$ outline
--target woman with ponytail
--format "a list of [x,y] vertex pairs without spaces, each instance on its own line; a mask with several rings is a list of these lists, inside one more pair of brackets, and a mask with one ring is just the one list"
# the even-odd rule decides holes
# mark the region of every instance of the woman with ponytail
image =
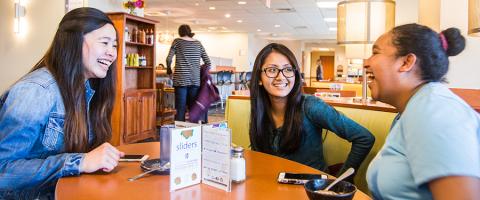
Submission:
[[390,104],[397,108],[399,112],[393,123],[389,134],[383,147],[369,166],[367,173],[367,181],[375,199],[480,199],[480,115],[460,98],[451,92],[444,83],[449,66],[449,56],[455,56],[465,49],[465,40],[458,29],[450,28],[438,33],[425,26],[416,24],[406,24],[395,28],[381,36],[374,44],[372,56],[366,61],[365,66],[373,99]]

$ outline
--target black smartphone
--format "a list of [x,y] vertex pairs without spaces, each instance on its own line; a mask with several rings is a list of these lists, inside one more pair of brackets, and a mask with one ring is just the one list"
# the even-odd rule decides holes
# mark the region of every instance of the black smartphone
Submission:
[[323,174],[310,174],[298,173],[281,172],[278,176],[278,181],[279,183],[290,184],[300,184],[298,185],[305,184],[308,180],[315,179],[327,179],[327,175]]
[[149,155],[135,155],[129,154],[131,155],[125,155],[119,159],[119,161],[130,162],[141,162],[146,160],[147,158],[148,160]]

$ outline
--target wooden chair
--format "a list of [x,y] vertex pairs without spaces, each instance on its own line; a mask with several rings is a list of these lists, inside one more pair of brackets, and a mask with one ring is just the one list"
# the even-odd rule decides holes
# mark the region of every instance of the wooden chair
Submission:
[[174,90],[173,90],[166,88],[164,83],[156,83],[157,95],[157,99],[156,122],[156,126],[159,127],[165,124],[169,124],[174,123],[175,119],[176,110],[173,108],[168,108],[167,105],[166,98],[166,94],[170,93],[170,94],[174,93]]

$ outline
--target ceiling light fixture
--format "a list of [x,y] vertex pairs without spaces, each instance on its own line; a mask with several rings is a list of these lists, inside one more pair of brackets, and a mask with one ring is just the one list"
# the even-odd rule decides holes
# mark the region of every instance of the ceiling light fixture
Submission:
[[329,48],[324,48],[320,47],[315,49],[318,51],[328,51],[326,52],[330,51],[334,51],[333,50]]
[[214,10],[217,9],[213,6],[210,6],[209,9],[210,10]]
[[475,36],[480,37],[480,0],[469,0],[468,5],[468,35],[471,36]]
[[337,8],[338,1],[318,1],[317,3],[316,1],[317,7],[322,8]]
[[343,1],[338,4],[337,13],[338,22],[337,25],[338,30],[337,33],[337,43],[340,45],[345,45],[345,52],[346,58],[367,59],[371,54],[371,48],[374,42],[380,35],[394,27],[395,21],[395,1],[391,0],[364,0],[360,1]]
[[257,32],[260,32],[261,30],[262,29],[257,29]]
[[279,28],[281,26],[277,24],[273,26],[276,28]]
[[271,8],[271,0],[265,0],[265,5],[267,8]]
[[237,3],[240,5],[244,5],[248,3],[244,1],[238,1]]
[[226,18],[230,18],[232,16],[228,13],[226,14],[225,15]]
[[244,22],[242,20],[237,20],[236,22],[240,23]]
[[337,22],[337,18],[324,18],[324,21],[327,22]]

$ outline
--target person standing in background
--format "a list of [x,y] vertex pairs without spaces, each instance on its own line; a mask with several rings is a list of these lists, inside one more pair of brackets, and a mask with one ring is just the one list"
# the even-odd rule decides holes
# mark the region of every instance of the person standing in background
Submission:
[[316,62],[317,67],[316,70],[316,80],[319,81],[324,79],[323,74],[323,67],[321,59],[321,57],[319,57]]
[[49,49],[40,61],[34,66],[32,70],[13,85],[0,98],[0,199],[54,199],[55,186],[59,178],[98,171],[111,172],[118,164],[119,158],[125,155],[107,142],[111,139],[111,118],[115,96],[117,45],[117,32],[108,16],[98,9],[84,7],[75,9],[67,13],[61,21]]
[[372,98],[389,104],[395,107],[399,112],[392,125],[390,131],[382,148],[370,164],[367,171],[367,181],[374,199],[402,199],[421,200],[480,199],[480,115],[444,84],[449,65],[448,57],[457,55],[465,49],[465,39],[458,28],[450,28],[438,33],[428,27],[417,24],[406,24],[395,28],[379,37],[373,46],[372,56],[366,60],[364,67],[366,71]]
[[[172,59],[174,55],[176,56],[175,65],[175,69],[173,73],[173,84],[175,91],[175,108],[177,112],[175,118],[178,121],[185,121],[185,115],[187,106],[190,107],[195,101],[199,92],[201,75],[200,77],[200,58],[208,68],[211,66],[211,62],[205,50],[200,41],[192,38],[194,36],[189,25],[184,24],[179,27],[178,31],[180,38],[176,38],[172,43],[169,53],[166,60],[167,66],[167,74],[172,74],[171,63],[172,65]],[[206,122],[208,113],[200,120]]]

